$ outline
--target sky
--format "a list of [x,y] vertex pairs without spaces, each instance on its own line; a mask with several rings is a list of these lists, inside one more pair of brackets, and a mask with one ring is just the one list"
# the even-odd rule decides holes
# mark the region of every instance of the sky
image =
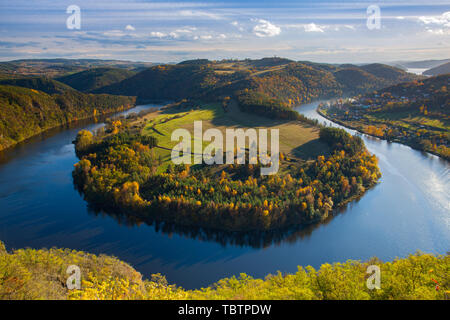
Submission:
[[[119,0],[0,0],[0,61],[30,58],[80,58],[113,59],[155,62],[177,62],[190,59],[203,58],[214,60],[272,57],[276,56],[299,60],[334,63],[357,63],[384,62],[450,58],[450,0],[408,0],[372,1],[360,0],[270,1],[266,0],[238,1],[173,1]],[[74,5],[79,9],[79,15],[72,9]]]

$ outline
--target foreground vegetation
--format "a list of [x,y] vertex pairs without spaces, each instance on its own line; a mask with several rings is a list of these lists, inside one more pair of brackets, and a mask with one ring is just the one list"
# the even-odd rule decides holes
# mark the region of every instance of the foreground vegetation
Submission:
[[[246,164],[238,165],[170,165],[171,160],[161,157],[160,149],[167,153],[170,148],[170,136],[172,129],[192,125],[193,120],[207,120],[214,125],[223,124],[239,126],[240,122],[225,114],[217,107],[181,112],[177,109],[169,109],[152,119],[146,118],[144,130],[136,129],[136,122],[129,122],[125,119],[114,121],[103,131],[95,134],[85,131],[80,132],[75,142],[77,153],[81,160],[75,165],[74,180],[89,202],[109,210],[117,210],[145,221],[163,221],[183,225],[233,231],[267,230],[311,223],[326,219],[333,209],[361,195],[377,181],[380,176],[376,157],[367,152],[361,139],[350,135],[343,130],[323,127],[319,131],[317,127],[297,122],[265,120],[265,127],[275,126],[280,129],[280,144],[285,145],[285,153],[280,153],[280,172],[271,176],[261,176],[259,171],[261,164],[248,164],[248,153]],[[313,155],[315,146],[323,146],[320,153],[307,162],[305,154]],[[252,120],[259,123],[260,117]],[[305,140],[305,133],[311,137]]]
[[414,148],[435,154],[450,161],[450,96],[449,91],[450,75],[443,75],[424,80],[401,84],[350,99],[338,102],[328,107],[323,106],[319,109],[326,117],[362,132],[385,139],[406,144]]
[[[21,249],[10,252],[6,251],[4,244],[0,241],[0,299],[72,299],[117,300],[133,299],[146,300],[213,299],[230,300],[235,299],[322,300],[340,300],[353,299],[362,300],[373,299],[377,300],[390,299],[448,299],[449,289],[450,259],[448,255],[437,256],[419,253],[404,259],[397,259],[391,262],[383,262],[375,258],[365,262],[350,260],[344,263],[324,264],[317,270],[310,266],[298,267],[298,271],[293,274],[278,273],[258,279],[242,273],[239,277],[233,277],[222,279],[206,288],[194,290],[186,290],[178,286],[169,284],[162,274],[153,274],[150,279],[143,279],[141,274],[127,264],[113,257],[102,255],[98,256],[80,251],[65,249]],[[381,272],[381,289],[369,290],[366,285],[367,274],[366,270],[369,265],[379,265]],[[68,290],[66,285],[68,276],[66,270],[71,265],[77,265],[81,270],[81,290]]]

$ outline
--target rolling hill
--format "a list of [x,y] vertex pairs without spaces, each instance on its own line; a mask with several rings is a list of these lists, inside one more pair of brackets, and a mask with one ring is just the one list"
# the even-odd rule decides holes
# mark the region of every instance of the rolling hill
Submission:
[[226,60],[222,61],[194,60],[184,62],[177,65],[161,65],[149,68],[120,82],[96,90],[93,92],[136,96],[140,102],[153,99],[197,99],[209,101],[220,101],[225,97],[231,97],[240,101],[243,95],[254,97],[253,105],[270,103],[285,107],[290,107],[317,99],[334,97],[344,94],[356,94],[363,93],[398,83],[420,78],[400,69],[380,64],[373,64],[359,67],[354,65],[336,66],[332,65],[306,62],[295,62],[287,59],[277,58],[266,58],[258,60]]
[[134,105],[135,101],[133,97],[116,96],[104,94],[85,94],[57,81],[45,78],[26,78],[24,79],[8,79],[0,81],[0,150],[11,146],[43,131],[77,120],[96,116],[126,109]]
[[57,80],[70,86],[80,91],[85,92],[91,92],[102,87],[111,85],[115,83],[119,82],[136,74],[136,72],[131,70],[116,68],[110,68],[100,67],[87,70],[61,77],[57,78]]

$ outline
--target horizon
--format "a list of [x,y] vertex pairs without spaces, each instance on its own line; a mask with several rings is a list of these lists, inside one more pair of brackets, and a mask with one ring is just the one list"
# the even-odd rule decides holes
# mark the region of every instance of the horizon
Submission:
[[[1,2],[0,43],[0,61],[31,59],[82,59],[123,60],[137,62],[172,63],[199,58],[212,60],[235,59],[257,59],[276,56],[298,61],[339,64],[350,63],[357,64],[428,60],[440,60],[442,56],[450,56],[450,7],[446,1],[433,0],[424,5],[415,0],[377,1],[351,1],[320,0],[313,2],[284,0],[280,2],[268,1],[229,2],[211,1],[147,1],[143,0],[113,1],[99,0],[94,3],[84,0],[55,2],[48,0],[38,0],[31,4],[24,0],[18,0],[12,3]],[[73,5],[80,10],[77,20],[70,17],[77,13]]]
[[[178,64],[185,61],[196,60],[200,60],[205,59],[211,62],[232,61],[257,60],[274,58],[289,59],[281,56],[266,56],[259,58],[225,58],[218,60],[214,59],[202,58],[196,58],[184,60],[164,62],[155,61],[133,60],[116,58],[114,59],[88,58],[67,58],[63,57],[45,58],[28,58],[8,60],[1,60],[0,58],[0,63],[14,62],[21,61],[30,61],[34,60],[38,61],[65,60],[74,60],[72,61],[80,60],[103,61],[112,61],[132,63],[142,63],[165,64]],[[322,64],[338,65],[351,64],[358,66],[358,65],[381,64],[406,63],[420,62],[433,61],[441,61],[450,60],[450,58],[429,58],[431,59],[415,60],[405,60],[383,61],[359,62],[341,62],[343,63],[335,62],[322,62],[310,60],[298,60],[288,59],[294,62],[306,62]],[[98,67],[104,67],[103,65]]]

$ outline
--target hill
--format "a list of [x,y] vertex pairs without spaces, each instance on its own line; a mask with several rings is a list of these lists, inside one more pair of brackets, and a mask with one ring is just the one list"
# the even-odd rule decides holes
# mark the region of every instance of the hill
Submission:
[[44,77],[31,77],[27,78],[14,78],[4,79],[0,80],[0,85],[18,86],[41,91],[50,94],[62,94],[68,92],[72,92],[77,91],[69,86],[61,82]]
[[110,68],[100,67],[87,70],[61,77],[55,79],[70,86],[80,91],[85,92],[91,92],[102,87],[111,85],[115,83],[119,82],[136,74],[136,72],[131,70],[116,68]]
[[0,73],[5,73],[9,75],[30,76],[35,76],[58,77],[92,68],[103,67],[111,67],[132,70],[141,70],[155,64],[148,62],[139,62],[116,60],[84,59],[23,59],[4,62],[0,62]]
[[135,75],[120,82],[99,89],[94,92],[137,96],[138,100],[143,101],[153,99],[199,99],[207,101],[220,101],[225,97],[231,97],[236,99],[242,107],[244,100],[247,105],[251,104],[253,108],[247,108],[261,113],[258,106],[264,109],[284,109],[317,99],[333,97],[345,94],[357,94],[366,92],[404,81],[418,79],[415,75],[409,74],[399,69],[384,65],[376,64],[359,67],[350,65],[342,67],[325,64],[298,62],[280,58],[266,58],[258,60],[231,60],[219,61],[197,60],[185,62],[177,65],[162,65],[149,68]]
[[109,113],[126,109],[134,105],[135,99],[131,97],[117,96],[102,94],[98,95],[82,93],[59,82],[44,78],[30,78],[26,79],[10,79],[0,81],[0,150],[11,146],[43,131],[77,120]]
[[425,75],[432,76],[434,76],[446,74],[450,74],[450,62],[447,63],[434,68],[429,69],[422,73]]

